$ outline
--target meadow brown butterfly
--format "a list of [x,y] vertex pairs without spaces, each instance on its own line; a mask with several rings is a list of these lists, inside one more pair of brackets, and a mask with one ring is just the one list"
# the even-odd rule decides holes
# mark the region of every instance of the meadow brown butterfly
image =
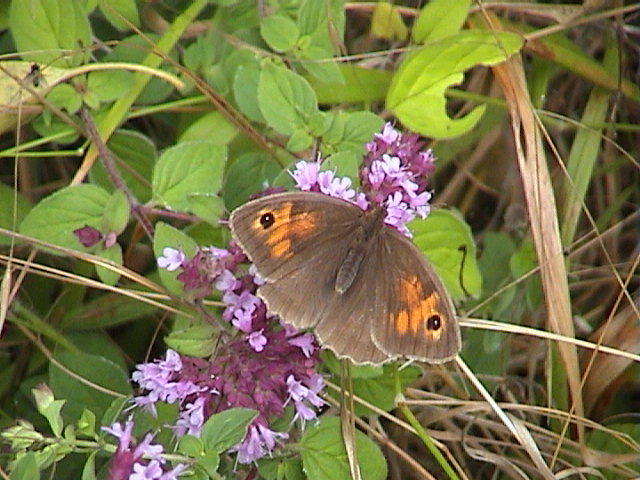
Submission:
[[239,207],[231,214],[230,223],[232,235],[248,256],[265,282],[258,290],[258,295],[266,302],[268,310],[299,329],[313,329],[321,345],[356,363],[380,364],[401,357],[438,364],[451,359],[460,351],[460,334],[452,301],[434,270],[411,240],[394,228],[384,223],[385,211],[381,206],[365,211],[348,201],[313,192],[291,192],[269,195],[249,202]]

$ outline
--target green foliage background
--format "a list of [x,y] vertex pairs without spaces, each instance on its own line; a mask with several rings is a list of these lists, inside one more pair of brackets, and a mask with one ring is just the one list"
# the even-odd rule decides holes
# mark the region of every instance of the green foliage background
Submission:
[[[156,269],[155,259],[167,245],[193,253],[197,244],[224,246],[230,237],[223,221],[230,211],[267,186],[293,186],[288,172],[298,159],[326,158],[324,166],[355,180],[365,145],[387,120],[425,136],[440,160],[433,180],[437,212],[412,226],[416,243],[432,261],[458,304],[463,326],[463,359],[526,434],[516,439],[459,369],[428,371],[354,368],[354,392],[369,403],[355,408],[364,421],[354,442],[365,463],[363,478],[398,477],[487,478],[552,478],[552,473],[575,477],[638,478],[640,430],[634,417],[640,385],[640,324],[637,301],[639,172],[637,46],[637,3],[562,5],[539,2],[498,7],[461,1],[349,3],[339,0],[140,2],[132,0],[14,0],[0,4],[0,263],[4,268],[0,301],[0,426],[4,427],[2,473],[14,478],[105,478],[107,461],[114,450],[99,428],[119,418],[132,388],[127,378],[135,364],[162,354],[167,344],[187,354],[205,356],[215,346],[215,334],[183,292],[173,273]],[[256,467],[264,478],[347,478],[349,470],[334,409],[293,444]],[[179,458],[192,463],[191,479],[232,475],[233,463],[225,452],[240,439],[253,413],[240,410],[210,420],[204,437],[175,443],[166,430],[158,435]],[[411,413],[449,450],[448,466],[435,462],[396,408],[398,384],[410,401]],[[88,225],[118,241],[84,248],[71,232]],[[140,430],[159,430],[175,413],[168,409],[157,418],[139,419]],[[337,381],[339,369],[334,359],[326,358],[326,373]],[[212,298],[205,306],[217,316],[218,306]],[[593,355],[600,344],[613,350]],[[35,386],[46,382],[52,396]]]

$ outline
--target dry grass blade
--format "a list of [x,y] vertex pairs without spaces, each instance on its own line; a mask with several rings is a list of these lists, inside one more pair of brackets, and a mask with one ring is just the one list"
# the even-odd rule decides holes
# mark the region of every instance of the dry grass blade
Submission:
[[482,384],[468,367],[464,361],[458,356],[455,362],[489,405],[493,411],[507,428],[514,436],[525,450],[543,477],[550,480],[555,478],[554,474],[546,463],[538,447],[526,428],[511,415],[507,414],[496,402]]
[[[607,390],[612,384],[621,381],[620,377],[634,361],[630,359],[597,351],[595,352],[585,352],[581,357],[585,372],[584,386],[585,410],[587,414],[591,414],[599,403],[611,401],[606,394]],[[640,355],[640,325],[638,310],[640,298],[636,297],[634,305],[628,305],[591,335],[591,340],[599,345],[604,344],[613,346],[619,349]]]
[[[503,88],[511,118],[513,135],[532,236],[540,265],[540,270],[546,308],[547,320],[550,330],[568,337],[575,337],[564,258],[560,235],[555,198],[542,143],[543,138],[538,120],[530,100],[521,59],[515,56],[504,63],[494,68],[497,79]],[[578,354],[574,346],[563,344],[558,346],[576,415],[582,416],[583,412],[582,396],[580,391]],[[578,433],[581,438],[584,432],[579,427]]]

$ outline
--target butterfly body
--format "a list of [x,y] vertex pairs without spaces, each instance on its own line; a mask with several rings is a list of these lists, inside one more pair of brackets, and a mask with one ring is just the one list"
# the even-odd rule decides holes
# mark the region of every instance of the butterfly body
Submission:
[[384,210],[380,208],[376,208],[369,212],[363,212],[361,223],[357,223],[352,234],[350,236],[350,246],[347,251],[346,256],[338,263],[338,267],[335,278],[335,289],[339,294],[344,294],[353,283],[360,269],[363,260],[365,259],[367,252],[371,250],[371,244],[380,240],[379,235],[382,230],[379,228],[384,219]]
[[271,312],[279,315],[284,321],[302,329],[313,328],[321,344],[356,363],[378,364],[400,357],[404,357],[431,362],[441,362],[451,359],[460,350],[460,336],[452,302],[434,271],[414,244],[394,228],[384,224],[385,211],[379,207],[366,212],[350,202],[311,192],[297,192],[271,195],[251,201],[235,210],[229,218],[233,236],[255,265],[258,272],[265,282],[257,291]]

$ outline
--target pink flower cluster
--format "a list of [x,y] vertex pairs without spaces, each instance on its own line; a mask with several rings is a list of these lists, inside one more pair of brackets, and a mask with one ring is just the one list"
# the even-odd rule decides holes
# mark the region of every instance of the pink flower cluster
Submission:
[[132,433],[134,422],[128,419],[123,428],[120,423],[115,423],[110,427],[103,427],[103,430],[119,439],[118,449],[112,458],[109,469],[109,480],[177,480],[177,477],[186,472],[187,466],[180,463],[170,470],[166,468],[166,461],[162,456],[163,446],[159,444],[152,444],[153,435],[147,434],[141,442],[133,447],[133,440]]
[[374,141],[366,145],[367,151],[360,169],[360,181],[363,192],[357,193],[351,186],[351,178],[337,178],[333,171],[321,171],[319,162],[298,161],[292,175],[298,188],[304,191],[314,191],[353,202],[365,210],[373,206],[382,205],[386,210],[385,223],[396,228],[408,236],[412,235],[406,225],[417,216],[424,218],[430,211],[429,202],[431,198],[427,178],[435,169],[435,158],[430,150],[423,151],[423,144],[415,134],[401,134],[387,122],[381,134],[377,134]]
[[288,433],[274,431],[268,426],[271,419],[281,417],[289,403],[294,407],[294,419],[309,420],[316,417],[316,409],[325,404],[319,395],[324,387],[323,377],[316,372],[318,349],[312,334],[298,332],[290,325],[281,325],[277,317],[268,314],[265,305],[255,293],[261,282],[251,268],[243,274],[239,267],[248,260],[233,243],[228,250],[216,248],[202,249],[189,261],[181,251],[168,248],[158,260],[158,264],[173,270],[183,269],[178,277],[191,292],[197,292],[196,298],[215,288],[222,292],[222,300],[227,305],[221,317],[235,327],[238,333],[224,338],[211,360],[182,356],[171,350],[167,352],[166,358],[138,366],[131,378],[142,387],[143,393],[135,399],[137,405],[154,411],[155,402],[179,403],[180,409],[179,418],[174,427],[176,435],[198,435],[203,424],[212,414],[235,407],[254,408],[258,413],[243,441],[231,451],[237,451],[239,463],[250,463],[271,452],[278,440],[287,438]]

